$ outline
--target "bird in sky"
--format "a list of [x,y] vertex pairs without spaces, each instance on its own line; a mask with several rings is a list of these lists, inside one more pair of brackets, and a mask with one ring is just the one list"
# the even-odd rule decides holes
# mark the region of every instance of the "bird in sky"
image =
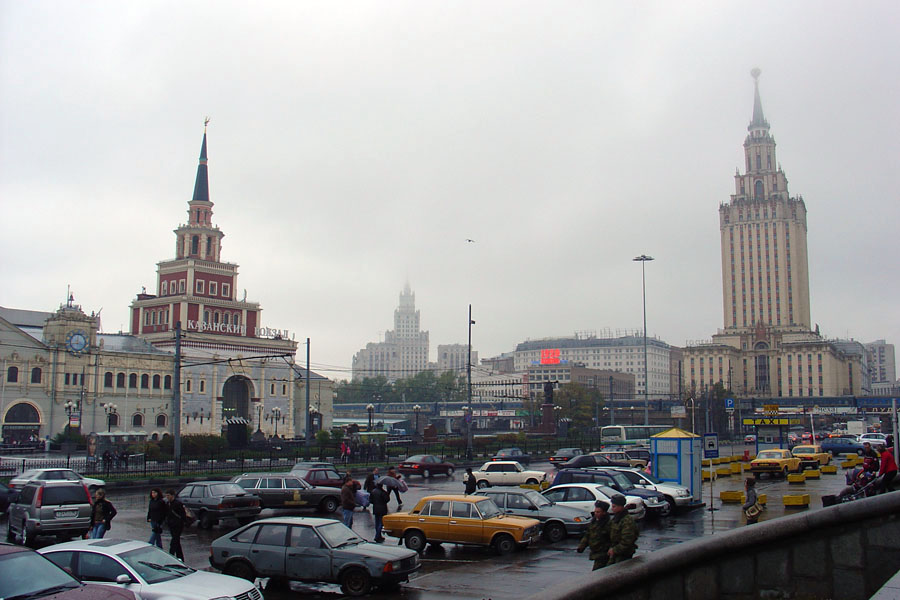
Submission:
[[470,239],[467,238],[465,241],[469,243],[474,243],[475,241],[476,240]]

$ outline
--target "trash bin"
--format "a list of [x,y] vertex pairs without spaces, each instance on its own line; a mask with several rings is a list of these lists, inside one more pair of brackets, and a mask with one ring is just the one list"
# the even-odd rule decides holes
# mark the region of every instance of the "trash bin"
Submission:
[[743,455],[743,461],[748,462],[750,459],[750,451],[748,450],[744,450]]

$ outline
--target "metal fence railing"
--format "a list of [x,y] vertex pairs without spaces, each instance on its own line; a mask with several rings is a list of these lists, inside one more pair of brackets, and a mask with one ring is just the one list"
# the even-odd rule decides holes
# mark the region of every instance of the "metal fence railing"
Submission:
[[[459,438],[427,442],[400,440],[380,446],[350,446],[350,454],[342,454],[340,447],[315,445],[271,448],[267,450],[226,451],[210,453],[204,456],[182,455],[179,472],[183,475],[201,475],[230,474],[254,471],[283,471],[302,461],[318,461],[331,462],[343,469],[366,468],[372,465],[384,465],[398,462],[410,456],[421,454],[435,455],[443,461],[475,463],[489,459],[502,448],[517,447],[530,454],[533,460],[545,459],[560,448],[578,447],[585,451],[597,450],[601,447],[596,437],[532,438],[513,442],[479,438],[473,440],[470,455],[465,440]],[[69,468],[88,476],[114,480],[121,479],[156,478],[175,475],[176,469],[175,459],[166,457],[155,458],[142,454],[116,457],[96,458],[73,454],[68,455],[36,457],[21,456],[0,458],[0,478],[11,478],[29,469],[52,468]]]

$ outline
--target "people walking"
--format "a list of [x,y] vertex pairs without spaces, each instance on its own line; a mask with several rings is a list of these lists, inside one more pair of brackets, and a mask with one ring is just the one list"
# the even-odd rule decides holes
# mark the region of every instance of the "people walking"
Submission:
[[388,503],[390,499],[390,495],[385,490],[383,484],[376,484],[370,495],[370,499],[374,519],[375,531],[374,542],[381,543],[385,540],[382,533],[383,527],[383,516],[388,513]]
[[863,451],[860,457],[866,458],[870,458],[874,461],[876,468],[880,468],[879,458],[879,454],[872,447],[870,442],[867,441],[863,443]]
[[742,507],[748,525],[757,523],[762,509],[758,503],[758,496],[755,487],[755,477],[747,477],[745,480],[745,492],[746,500]]
[[180,538],[187,520],[187,514],[184,506],[177,498],[174,489],[169,489],[165,492],[168,508],[166,519],[166,524],[168,525],[171,537],[169,552],[171,554],[180,560],[184,561],[184,554],[180,542]]
[[168,510],[166,503],[159,488],[153,488],[151,491],[148,505],[147,520],[151,526],[151,535],[148,543],[157,547],[162,548],[162,540],[163,524],[165,523]]
[[355,498],[355,487],[354,482],[351,476],[347,475],[341,488],[340,496],[343,515],[343,524],[352,529],[354,508],[358,505]]
[[465,495],[469,495],[474,494],[477,488],[476,480],[471,467],[466,467],[464,479],[465,489]]
[[609,504],[604,501],[599,500],[595,502],[593,517],[578,546],[577,552],[581,553],[590,546],[589,560],[593,560],[593,571],[605,567],[610,558],[609,553],[611,543],[610,538],[610,517],[608,513]]
[[[893,481],[897,475],[898,469],[893,453],[893,443],[889,445],[879,444],[878,449],[881,454],[881,464],[879,472],[878,487],[878,492],[889,492]],[[889,438],[891,442],[894,441]]]
[[372,471],[368,474],[363,484],[363,488],[366,492],[371,493],[375,488],[379,473],[379,467],[374,467]]
[[105,489],[101,488],[96,490],[95,495],[95,501],[91,513],[90,528],[90,539],[100,539],[104,537],[105,533],[111,529],[111,520],[116,516],[117,512],[111,502],[105,498]]
[[617,494],[610,499],[613,513],[610,524],[610,548],[608,552],[609,560],[607,564],[613,564],[624,561],[632,557],[637,548],[637,540],[639,532],[636,524],[625,508],[626,500],[624,496]]

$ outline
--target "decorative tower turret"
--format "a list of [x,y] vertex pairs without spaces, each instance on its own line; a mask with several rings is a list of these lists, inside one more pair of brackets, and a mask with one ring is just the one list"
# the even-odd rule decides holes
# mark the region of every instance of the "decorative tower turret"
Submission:
[[209,193],[207,147],[207,129],[209,118],[204,121],[204,133],[192,200],[189,202],[187,223],[175,230],[177,238],[176,245],[176,258],[191,258],[218,262],[221,250],[221,241],[225,234],[212,224],[213,206]]

